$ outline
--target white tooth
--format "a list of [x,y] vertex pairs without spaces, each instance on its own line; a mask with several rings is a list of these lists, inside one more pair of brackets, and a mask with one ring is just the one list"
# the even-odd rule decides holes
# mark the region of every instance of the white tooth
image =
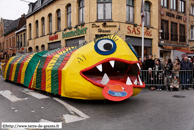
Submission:
[[98,70],[102,72],[102,64],[101,64],[97,66],[96,66]]
[[129,77],[128,76],[126,83],[128,85],[132,85],[132,83]]
[[141,87],[143,84],[141,80],[139,74],[138,76],[140,84]]
[[102,79],[101,84],[105,85],[108,84],[108,83],[110,80],[107,74],[105,73]]
[[134,82],[135,85],[137,85],[137,78]]
[[111,64],[112,68],[114,68],[115,62],[114,60],[108,62]]
[[137,65],[139,69],[140,71],[141,69],[141,68],[138,62]]

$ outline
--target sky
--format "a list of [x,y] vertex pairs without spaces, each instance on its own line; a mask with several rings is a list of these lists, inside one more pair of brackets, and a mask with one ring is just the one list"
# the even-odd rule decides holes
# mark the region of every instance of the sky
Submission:
[[28,11],[28,6],[29,2],[34,2],[38,0],[0,0],[0,18],[14,20],[20,18],[18,17],[22,17],[20,16],[25,13],[26,15]]

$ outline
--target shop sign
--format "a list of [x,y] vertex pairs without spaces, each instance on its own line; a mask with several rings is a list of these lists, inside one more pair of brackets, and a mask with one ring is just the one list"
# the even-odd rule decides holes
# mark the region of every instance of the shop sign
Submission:
[[176,15],[172,13],[166,11],[166,16],[171,17],[182,20],[182,18],[185,23],[184,17],[183,17],[180,15]]
[[[128,31],[127,33],[130,34],[140,35],[141,33],[141,29],[142,28],[138,27],[129,26],[127,27]],[[144,32],[144,36],[152,36],[152,30],[147,30],[147,28]]]
[[66,38],[70,37],[77,36],[81,35],[86,34],[87,27],[79,29],[79,26],[75,31],[67,32],[63,33],[62,31],[62,38]]
[[102,28],[100,28],[100,25],[92,24],[92,28],[98,28],[98,32],[101,33],[110,33],[111,31],[112,30],[103,29],[106,28],[114,28],[118,26],[116,25],[108,25],[103,23],[102,26]]
[[58,34],[57,34],[53,36],[49,36],[49,41],[52,41],[58,39]]

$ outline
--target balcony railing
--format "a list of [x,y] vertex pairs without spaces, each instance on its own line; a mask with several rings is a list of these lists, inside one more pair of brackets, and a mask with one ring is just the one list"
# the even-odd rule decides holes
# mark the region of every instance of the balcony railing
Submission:
[[179,36],[179,41],[182,42],[186,42],[186,36],[182,35]]
[[162,34],[161,32],[161,39],[164,40],[169,40],[169,33],[167,33],[163,32]]
[[178,35],[176,34],[171,34],[171,41],[178,41]]

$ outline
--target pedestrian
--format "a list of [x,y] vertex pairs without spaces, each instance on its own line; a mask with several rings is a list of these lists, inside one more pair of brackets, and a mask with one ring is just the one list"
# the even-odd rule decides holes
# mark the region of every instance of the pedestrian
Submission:
[[176,76],[175,75],[170,86],[171,91],[174,89],[178,90],[179,88],[179,82]]
[[165,87],[169,87],[170,86],[169,82],[170,84],[170,80],[172,76],[173,63],[172,65],[171,59],[168,59],[166,62],[165,66],[164,67],[165,81]]
[[194,59],[192,55],[191,58],[192,64],[194,61]]
[[154,81],[154,77],[153,79],[154,75],[152,69],[153,68],[148,68],[148,73],[147,84],[149,84],[150,88],[152,91],[155,90],[155,87],[152,85]]
[[157,58],[156,64],[154,66],[155,73],[153,74],[155,74],[154,79],[155,77],[155,84],[157,84],[157,90],[161,90],[161,84],[162,82],[161,81],[162,77],[161,76],[162,68],[160,62],[159,58],[158,60]]
[[185,90],[190,90],[188,88],[189,80],[190,72],[187,70],[192,70],[192,63],[188,61],[188,57],[186,55],[183,60],[180,62],[180,66],[181,68],[180,69],[185,71],[181,73],[181,83],[183,84],[182,89],[182,90],[187,89]]
[[149,56],[149,59],[146,60],[146,70],[148,70],[148,68],[152,68],[153,70],[154,64],[155,64],[153,59],[151,58],[153,57],[151,53]]
[[175,77],[179,78],[179,74],[180,66],[180,61],[179,63],[178,59],[176,59],[173,67],[173,76],[177,76]]

